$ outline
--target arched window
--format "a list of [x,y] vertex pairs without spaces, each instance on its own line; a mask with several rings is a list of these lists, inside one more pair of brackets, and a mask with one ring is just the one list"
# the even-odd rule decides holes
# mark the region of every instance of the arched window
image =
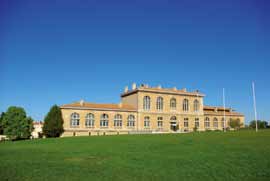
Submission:
[[195,127],[198,128],[199,128],[199,118],[195,118]]
[[177,120],[176,116],[173,116],[169,119],[174,122]]
[[78,127],[79,126],[80,118],[79,114],[77,113],[72,113],[71,116],[70,126],[73,127]]
[[163,98],[162,97],[158,97],[157,100],[156,105],[156,109],[159,110],[163,110]]
[[163,117],[159,117],[158,116],[157,121],[158,128],[162,128],[163,126]]
[[128,118],[127,123],[127,127],[135,127],[135,116],[133,115],[129,115]]
[[118,114],[114,116],[114,127],[122,127],[122,116],[119,114]]
[[200,108],[199,101],[196,99],[194,102],[194,111],[197,112],[198,112]]
[[144,116],[144,127],[146,128],[150,128],[150,117],[146,116],[145,118]]
[[210,127],[210,120],[207,116],[205,119],[204,125],[206,129],[209,129]]
[[215,118],[213,120],[213,127],[216,129],[218,129],[218,120],[219,119]]
[[100,127],[108,127],[109,117],[107,114],[102,114],[101,116],[100,123]]
[[170,101],[170,108],[174,110],[176,109],[176,99],[175,98],[171,98]]
[[188,111],[189,109],[189,103],[187,99],[184,99],[183,102],[183,111]]
[[94,114],[90,113],[86,115],[85,120],[85,126],[88,127],[94,127]]
[[223,117],[221,120],[221,127],[224,128],[226,127],[226,120],[225,122]]
[[143,100],[143,109],[146,110],[150,110],[150,97],[149,96],[145,96]]

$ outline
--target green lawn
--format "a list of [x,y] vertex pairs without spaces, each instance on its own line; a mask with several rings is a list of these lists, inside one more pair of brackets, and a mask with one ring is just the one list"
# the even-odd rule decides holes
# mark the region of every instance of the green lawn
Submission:
[[257,132],[251,131],[227,132],[228,133],[217,132],[194,133],[182,134],[154,135],[130,135],[108,136],[76,137],[9,142],[0,143],[0,180],[57,180],[55,181],[67,180],[163,180],[270,180],[270,130]]

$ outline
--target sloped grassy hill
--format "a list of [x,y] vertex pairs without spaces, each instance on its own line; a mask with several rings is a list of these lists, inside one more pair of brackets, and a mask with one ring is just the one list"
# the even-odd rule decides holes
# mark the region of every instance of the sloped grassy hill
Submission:
[[270,130],[256,132],[250,131],[229,132],[225,133],[219,132],[192,133],[184,134],[148,135],[130,135],[108,136],[76,137],[51,139],[46,139],[0,143],[0,180],[111,180],[208,180],[270,180]]

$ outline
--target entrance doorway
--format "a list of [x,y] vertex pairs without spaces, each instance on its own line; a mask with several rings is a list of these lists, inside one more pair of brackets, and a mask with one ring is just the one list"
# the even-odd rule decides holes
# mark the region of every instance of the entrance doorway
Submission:
[[177,124],[177,120],[176,116],[172,116],[170,119],[170,130],[174,132],[175,132],[179,129],[179,125]]
[[178,124],[176,122],[172,122],[171,121],[170,126],[171,131],[175,131],[174,132],[178,130],[179,128]]

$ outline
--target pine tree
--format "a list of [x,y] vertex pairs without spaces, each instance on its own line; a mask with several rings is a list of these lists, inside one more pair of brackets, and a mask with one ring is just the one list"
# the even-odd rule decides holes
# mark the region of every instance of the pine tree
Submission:
[[3,120],[5,114],[3,111],[0,116],[0,135],[2,135],[4,133]]
[[63,121],[62,114],[60,109],[57,105],[53,105],[50,110],[46,116],[44,122],[43,129],[43,133],[47,138],[50,137],[60,137],[64,130],[63,127]]
[[7,111],[4,115],[2,120],[2,124],[4,132],[4,134],[8,136],[11,140],[26,139],[30,138],[31,134],[33,130],[33,121],[31,117],[27,117],[24,109],[20,107],[10,106]]

